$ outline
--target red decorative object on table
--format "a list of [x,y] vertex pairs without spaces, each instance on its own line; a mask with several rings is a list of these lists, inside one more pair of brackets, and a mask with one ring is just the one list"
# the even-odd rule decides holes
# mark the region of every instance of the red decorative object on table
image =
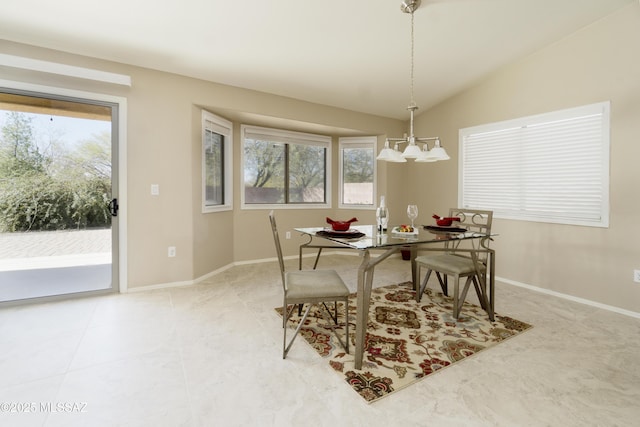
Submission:
[[326,222],[331,225],[332,229],[335,231],[345,231],[349,230],[350,227],[352,222],[358,222],[357,218],[351,218],[350,220],[346,221],[335,221],[328,217],[326,217]]
[[436,218],[436,223],[438,226],[442,226],[446,227],[451,226],[454,221],[460,221],[460,218],[456,217],[441,217],[435,214],[432,216],[435,220]]

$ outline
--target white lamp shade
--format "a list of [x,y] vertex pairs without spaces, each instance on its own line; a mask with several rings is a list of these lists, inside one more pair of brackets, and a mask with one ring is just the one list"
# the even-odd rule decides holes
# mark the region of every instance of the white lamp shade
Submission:
[[394,161],[394,150],[387,147],[384,147],[379,154],[376,159],[378,160],[385,161]]
[[397,143],[392,151],[390,162],[403,163],[407,160],[403,157],[398,149]]
[[392,150],[394,151],[392,160],[390,160],[391,162],[402,163],[407,162],[407,161],[398,150]]
[[450,158],[443,147],[437,146],[435,147],[429,151],[428,158],[433,158],[436,160],[449,160]]
[[437,161],[437,159],[432,157],[429,157],[429,152],[427,147],[425,143],[424,149],[420,154],[415,160],[415,162],[433,162]]
[[402,157],[406,159],[407,158],[413,159],[417,158],[421,155],[422,151],[421,150],[417,145],[413,144],[409,144],[405,149],[403,153],[402,152]]

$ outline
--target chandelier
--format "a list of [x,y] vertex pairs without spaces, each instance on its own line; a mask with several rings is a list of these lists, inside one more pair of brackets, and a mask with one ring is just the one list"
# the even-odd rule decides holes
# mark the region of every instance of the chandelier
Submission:
[[[450,159],[443,147],[441,147],[439,137],[414,137],[414,113],[418,108],[414,100],[414,13],[420,6],[422,0],[406,0],[401,3],[401,12],[411,14],[411,41],[410,88],[411,100],[407,108],[410,113],[410,120],[409,135],[405,134],[403,138],[387,138],[383,149],[377,157],[377,160],[392,162],[406,162],[406,159],[415,159],[415,162],[434,162],[440,160],[446,160]],[[408,144],[401,154],[399,150],[399,146],[404,143]],[[434,141],[434,147],[429,151],[427,141]],[[424,143],[422,150],[416,143]],[[389,147],[393,142],[394,148]]]

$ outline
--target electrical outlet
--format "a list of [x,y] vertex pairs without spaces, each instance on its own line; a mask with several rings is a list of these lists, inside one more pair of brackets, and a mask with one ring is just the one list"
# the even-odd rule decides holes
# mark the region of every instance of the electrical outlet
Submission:
[[160,195],[159,194],[159,185],[157,184],[151,184],[151,195],[156,196]]
[[640,270],[636,269],[635,268],[633,279],[634,277],[634,282],[636,282],[640,283]]
[[289,231],[288,230],[285,234],[286,239],[291,239],[291,232]]
[[175,257],[176,255],[176,248],[175,246],[171,246],[169,247],[168,248],[168,257]]

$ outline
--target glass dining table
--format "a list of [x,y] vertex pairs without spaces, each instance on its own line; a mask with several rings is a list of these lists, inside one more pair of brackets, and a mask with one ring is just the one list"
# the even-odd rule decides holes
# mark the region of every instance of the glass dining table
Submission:
[[[362,260],[358,269],[356,302],[355,369],[361,369],[363,359],[370,300],[375,266],[392,255],[404,250],[409,251],[410,255],[413,286],[414,290],[418,289],[417,266],[415,260],[418,252],[446,250],[444,243],[465,240],[478,240],[475,248],[462,250],[470,254],[475,263],[479,263],[478,258],[479,253],[486,253],[487,275],[480,274],[480,265],[477,269],[484,300],[483,304],[490,319],[494,321],[495,252],[489,248],[488,241],[492,235],[467,231],[452,231],[446,228],[416,226],[413,232],[407,233],[394,232],[395,229],[380,232],[375,225],[353,225],[348,232],[337,232],[324,227],[310,227],[294,228],[294,230],[309,237],[308,241],[300,245],[299,254],[299,267],[302,268],[303,251],[309,249],[318,249],[313,268],[315,269],[323,249],[350,249],[359,251]],[[371,256],[371,251],[382,251],[376,256]]]

